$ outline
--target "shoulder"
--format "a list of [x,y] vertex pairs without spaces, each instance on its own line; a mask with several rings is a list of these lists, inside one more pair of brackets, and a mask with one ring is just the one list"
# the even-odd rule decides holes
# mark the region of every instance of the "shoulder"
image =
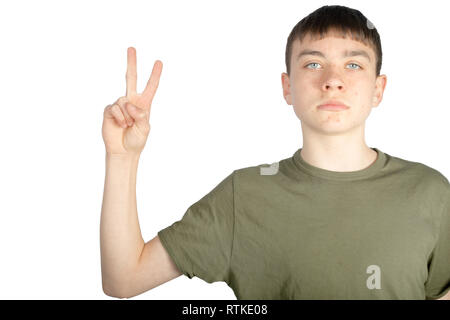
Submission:
[[416,180],[420,181],[420,182],[439,189],[444,190],[444,192],[448,192],[449,186],[449,181],[445,175],[437,169],[423,163],[404,159],[386,154],[387,158],[387,162],[389,163],[389,168],[393,171],[404,174],[405,177]]

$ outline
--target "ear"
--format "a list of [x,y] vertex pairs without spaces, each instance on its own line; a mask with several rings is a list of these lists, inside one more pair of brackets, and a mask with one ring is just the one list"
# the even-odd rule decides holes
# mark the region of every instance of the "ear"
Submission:
[[289,74],[283,72],[281,75],[282,86],[283,92],[283,96],[288,105],[292,105],[291,93],[290,84]]
[[381,102],[383,97],[383,95],[387,82],[387,76],[385,75],[379,75],[376,80],[375,87],[375,93],[374,95],[372,105],[373,103],[373,107],[377,107]]

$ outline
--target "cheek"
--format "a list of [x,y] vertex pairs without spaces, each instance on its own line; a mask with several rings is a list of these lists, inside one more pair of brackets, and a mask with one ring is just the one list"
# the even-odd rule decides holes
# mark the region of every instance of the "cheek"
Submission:
[[314,97],[317,93],[319,91],[317,87],[317,80],[313,79],[310,77],[304,77],[299,81],[297,81],[294,88],[292,93],[294,96],[294,98],[297,102],[302,103],[308,103],[308,101]]
[[[365,84],[368,80],[361,79],[360,81],[356,81],[348,84],[348,88],[350,92],[349,91],[350,94],[348,95],[354,104],[364,106],[370,105],[372,98],[373,94],[373,90],[370,86]],[[360,84],[364,83],[364,85]]]

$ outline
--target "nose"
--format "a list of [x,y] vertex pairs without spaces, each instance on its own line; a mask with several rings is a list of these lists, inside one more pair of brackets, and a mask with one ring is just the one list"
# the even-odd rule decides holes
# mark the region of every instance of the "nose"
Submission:
[[323,81],[322,89],[325,91],[334,90],[332,89],[337,89],[341,92],[344,88],[344,84],[340,77],[337,73],[333,73],[328,75],[327,75],[324,82]]

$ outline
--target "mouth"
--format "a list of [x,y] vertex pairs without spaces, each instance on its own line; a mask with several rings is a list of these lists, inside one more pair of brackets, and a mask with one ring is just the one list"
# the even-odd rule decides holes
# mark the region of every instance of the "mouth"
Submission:
[[323,104],[322,104],[317,107],[319,110],[330,111],[340,111],[349,109],[349,107],[343,103],[339,101],[334,100],[332,101],[328,101]]

